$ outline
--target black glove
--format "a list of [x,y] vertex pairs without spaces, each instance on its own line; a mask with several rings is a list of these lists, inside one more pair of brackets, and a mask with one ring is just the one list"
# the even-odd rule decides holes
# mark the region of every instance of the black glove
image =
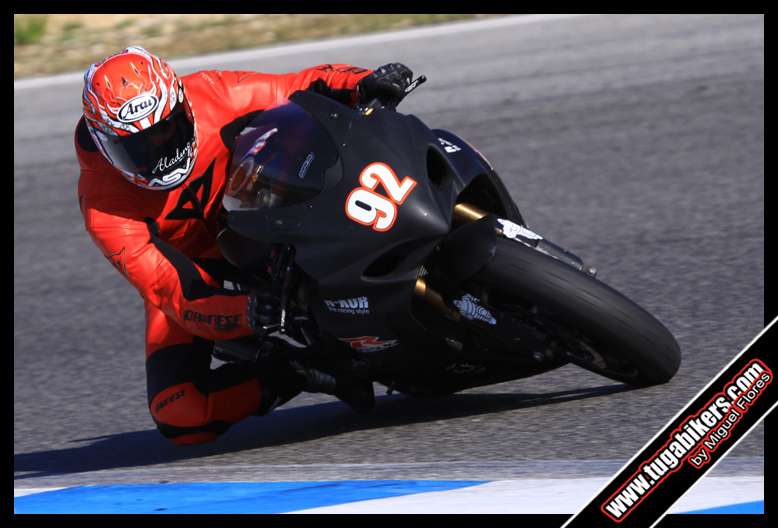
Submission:
[[383,104],[394,103],[399,103],[405,95],[405,89],[412,83],[413,71],[401,63],[390,63],[380,67],[364,78],[358,83],[357,87],[360,103],[366,103],[377,97]]
[[263,291],[252,291],[249,296],[247,308],[247,319],[250,326],[255,330],[264,333],[279,326],[281,322],[281,303],[279,298],[269,292]]

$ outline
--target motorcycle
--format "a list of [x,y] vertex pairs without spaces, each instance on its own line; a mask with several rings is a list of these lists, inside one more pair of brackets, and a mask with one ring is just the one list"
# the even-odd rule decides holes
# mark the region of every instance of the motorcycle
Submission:
[[[283,358],[327,374],[377,382],[410,396],[435,396],[540,374],[570,363],[626,384],[642,386],[667,382],[680,367],[680,348],[671,333],[652,315],[598,279],[596,270],[568,251],[530,229],[493,167],[479,151],[450,131],[429,128],[419,118],[395,111],[396,103],[377,100],[352,108],[311,91],[298,91],[283,104],[257,115],[236,138],[225,191],[218,243],[224,257],[241,272],[238,288],[272,290],[281,301],[281,323],[265,331],[288,342]],[[215,345],[213,355],[224,361],[259,363],[280,352],[261,347],[255,337]],[[409,86],[406,95],[426,80],[422,75]]]

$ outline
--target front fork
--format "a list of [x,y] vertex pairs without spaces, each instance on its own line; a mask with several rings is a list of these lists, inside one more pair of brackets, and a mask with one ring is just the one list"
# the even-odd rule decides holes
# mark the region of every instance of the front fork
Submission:
[[[564,262],[573,267],[594,277],[597,272],[596,268],[585,265],[580,258],[557,245],[552,243],[525,227],[505,219],[498,219],[499,227],[494,227],[497,235],[516,241]],[[418,298],[431,305],[448,317],[458,320],[458,312],[450,307],[444,300],[442,296],[428,285],[424,277],[420,276],[417,280],[415,287],[415,294]],[[454,226],[479,221],[489,214],[475,206],[464,203],[457,203],[454,208]]]
[[[495,228],[498,235],[519,242],[569,265],[592,276],[596,276],[597,270],[593,267],[585,265],[581,259],[572,253],[544,238],[526,227],[505,219],[498,219],[499,227]],[[470,204],[459,203],[454,206],[454,225],[481,220],[488,213]]]
[[[431,287],[424,276],[418,276],[414,291],[416,297],[433,308],[450,321],[467,326],[476,327],[478,335],[482,337],[486,344],[490,344],[497,348],[503,348],[510,343],[513,346],[517,345],[530,354],[535,361],[543,361],[548,359],[548,339],[531,325],[519,320],[515,315],[492,308],[481,306],[479,299],[457,288],[445,287],[446,292],[442,293]],[[586,266],[580,258],[523,226],[504,219],[497,219],[496,234],[515,241],[563,262],[591,276],[596,276],[597,270],[590,266]],[[488,213],[471,204],[459,203],[454,206],[454,226],[481,221]]]

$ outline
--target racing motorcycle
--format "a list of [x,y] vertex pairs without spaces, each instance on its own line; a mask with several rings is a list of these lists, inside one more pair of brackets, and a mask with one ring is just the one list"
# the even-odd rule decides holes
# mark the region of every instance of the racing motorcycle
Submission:
[[[395,111],[396,102],[375,101],[353,108],[308,90],[294,93],[286,103],[257,115],[236,138],[224,198],[218,244],[225,258],[241,272],[237,288],[272,290],[281,301],[281,323],[265,330],[290,345],[282,351],[263,349],[256,338],[217,343],[213,355],[224,361],[260,363],[274,353],[327,374],[380,382],[387,387],[412,396],[434,396],[535,375],[570,363],[630,385],[667,383],[680,366],[680,348],[672,335],[653,315],[596,278],[596,270],[568,251],[529,228],[494,168],[476,149],[450,131],[429,128],[419,118]],[[426,80],[422,75],[409,86],[406,95]]]

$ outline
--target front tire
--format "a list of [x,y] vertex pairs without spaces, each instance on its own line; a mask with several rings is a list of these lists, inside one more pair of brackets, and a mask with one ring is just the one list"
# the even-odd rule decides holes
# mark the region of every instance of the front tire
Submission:
[[557,340],[558,347],[564,350],[571,362],[612,379],[635,385],[650,385],[668,382],[678,370],[681,359],[679,346],[672,334],[653,316],[617,291],[591,276],[523,244],[498,237],[495,256],[473,279],[486,298],[485,303],[494,307],[514,312],[519,311],[524,319],[528,317],[543,331]]

